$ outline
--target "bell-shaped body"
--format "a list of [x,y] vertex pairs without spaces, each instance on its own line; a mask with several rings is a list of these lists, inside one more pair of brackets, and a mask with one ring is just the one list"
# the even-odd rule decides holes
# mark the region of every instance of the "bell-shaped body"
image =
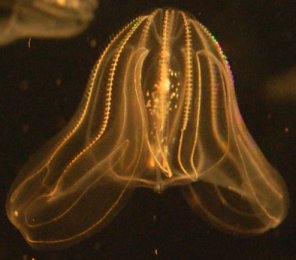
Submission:
[[147,187],[159,192],[172,185],[183,185],[188,203],[207,217],[214,224],[234,233],[255,234],[263,232],[278,225],[283,219],[287,210],[287,196],[285,186],[280,177],[266,160],[247,131],[238,111],[231,74],[228,64],[218,44],[205,28],[188,13],[172,9],[159,9],[149,14],[138,17],[119,32],[107,47],[94,67],[85,95],[76,114],[63,131],[46,145],[24,168],[12,187],[7,202],[7,213],[12,223],[20,230],[27,241],[34,247],[67,246],[78,241],[104,226],[117,213],[134,187]]
[[97,0],[14,0],[2,0],[0,4],[0,9],[1,13],[0,20],[0,45],[5,45],[20,38],[29,37],[47,38],[58,37],[68,37],[79,33],[84,30],[92,19],[97,6],[98,5]]

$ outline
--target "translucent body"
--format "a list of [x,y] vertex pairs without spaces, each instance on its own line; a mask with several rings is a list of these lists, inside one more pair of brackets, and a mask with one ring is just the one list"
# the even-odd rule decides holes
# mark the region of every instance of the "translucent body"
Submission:
[[84,29],[85,29],[93,17],[93,14],[97,6],[97,0],[13,0],[1,0],[0,7],[1,16],[0,17],[0,45],[5,45],[20,38],[29,37],[49,38],[50,37],[68,37],[72,35],[80,33]]
[[177,185],[184,187],[185,197],[191,207],[205,216],[215,225],[232,232],[246,234],[257,234],[277,226],[285,217],[288,201],[285,186],[277,172],[270,166],[249,134],[240,116],[236,101],[231,74],[226,60],[218,44],[203,26],[187,13],[171,9],[158,9],[150,14],[141,16],[130,23],[119,32],[103,52],[92,72],[86,92],[77,112],[64,130],[49,142],[24,168],[11,189],[7,202],[7,213],[11,221],[22,233],[31,246],[42,247],[67,246],[80,240],[102,227],[115,216],[135,187],[147,187],[159,192],[170,186]]

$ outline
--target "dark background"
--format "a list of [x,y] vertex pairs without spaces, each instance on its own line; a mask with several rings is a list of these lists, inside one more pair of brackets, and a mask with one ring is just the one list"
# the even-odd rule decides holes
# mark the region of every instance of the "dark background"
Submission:
[[[296,73],[296,1],[220,1],[208,0],[202,1],[192,0],[172,1],[150,0],[102,0],[95,20],[85,32],[77,37],[64,40],[32,40],[30,49],[27,38],[0,49],[0,211],[0,259],[197,259],[296,259],[296,207],[294,199],[296,195]],[[76,109],[85,87],[91,68],[107,42],[126,22],[143,13],[162,6],[176,7],[189,11],[215,35],[229,60],[234,76],[236,92],[241,113],[252,135],[268,159],[279,171],[287,183],[290,196],[290,209],[286,220],[277,228],[257,237],[245,238],[237,237],[218,231],[203,221],[191,211],[185,202],[179,189],[172,188],[159,195],[150,190],[140,189],[136,191],[120,214],[102,231],[67,250],[45,252],[32,250],[6,217],[4,206],[8,190],[19,170],[26,160],[43,144],[63,127]],[[96,39],[96,45],[91,47],[90,41]]]

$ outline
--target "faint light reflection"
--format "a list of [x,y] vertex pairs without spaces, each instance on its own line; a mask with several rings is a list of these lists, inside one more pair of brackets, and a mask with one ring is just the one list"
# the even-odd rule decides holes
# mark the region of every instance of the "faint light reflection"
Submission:
[[290,68],[285,71],[282,72],[274,75],[267,79],[262,89],[262,99],[268,101],[266,102],[273,101],[296,101],[296,66],[291,68]]
[[38,38],[63,38],[72,36],[80,33],[87,27],[94,17],[94,13],[98,5],[98,0],[92,0],[29,0],[3,1],[0,4],[0,36],[0,45],[6,45],[18,39],[29,37],[28,44],[29,49],[31,45],[31,37]]

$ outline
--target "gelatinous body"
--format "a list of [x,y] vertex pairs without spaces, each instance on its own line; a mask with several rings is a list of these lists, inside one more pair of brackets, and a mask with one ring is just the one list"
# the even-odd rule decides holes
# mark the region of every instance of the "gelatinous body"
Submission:
[[40,38],[59,37],[68,37],[79,33],[84,30],[92,19],[96,8],[98,4],[97,0],[18,0],[12,1],[2,1],[0,4],[0,45],[5,45],[15,40],[26,37],[36,37]]
[[257,234],[277,226],[286,215],[288,199],[285,186],[277,172],[270,166],[249,134],[240,116],[235,96],[231,74],[228,64],[217,42],[202,25],[186,12],[172,9],[158,9],[154,12],[139,17],[123,28],[108,45],[93,69],[86,92],[77,112],[65,129],[48,143],[23,169],[13,186],[7,200],[7,213],[12,223],[20,230],[27,241],[34,247],[67,246],[80,240],[102,227],[111,220],[123,205],[132,190],[137,187],[147,187],[159,192],[170,186],[179,185],[184,188],[185,198],[191,207],[204,215],[214,224],[234,233]]

